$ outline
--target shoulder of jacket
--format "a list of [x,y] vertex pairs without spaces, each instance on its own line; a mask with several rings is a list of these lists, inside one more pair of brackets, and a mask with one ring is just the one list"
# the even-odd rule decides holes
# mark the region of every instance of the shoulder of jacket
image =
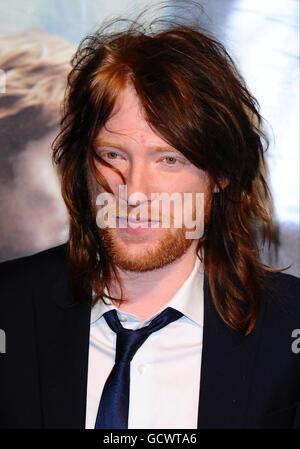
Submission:
[[298,322],[298,327],[300,327],[300,278],[290,274],[280,272],[276,273],[271,273],[267,278],[265,296],[269,313],[274,314],[283,319],[288,318],[295,322]]
[[66,269],[68,260],[67,253],[67,244],[62,244],[57,246],[44,250],[34,254],[6,261],[0,263],[0,289],[1,293],[5,292],[8,288],[12,291],[21,290],[33,282],[38,282],[44,280],[49,280],[49,282],[56,277],[58,273],[60,273]]

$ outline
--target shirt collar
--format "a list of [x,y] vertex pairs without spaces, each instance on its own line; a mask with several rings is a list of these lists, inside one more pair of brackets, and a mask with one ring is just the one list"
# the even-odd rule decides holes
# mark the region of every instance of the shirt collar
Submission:
[[[181,312],[186,317],[193,321],[200,326],[203,326],[203,286],[204,274],[203,265],[198,257],[197,257],[192,271],[189,276],[168,303],[163,306],[162,308],[149,318],[143,322],[143,326],[148,324],[154,318],[167,307],[171,307]],[[102,317],[103,314],[109,310],[116,309],[118,315],[125,315],[139,321],[136,315],[125,311],[121,311],[109,300],[105,298],[105,304],[102,300],[98,300],[96,304],[93,307],[91,313],[91,319],[90,323],[92,324]]]

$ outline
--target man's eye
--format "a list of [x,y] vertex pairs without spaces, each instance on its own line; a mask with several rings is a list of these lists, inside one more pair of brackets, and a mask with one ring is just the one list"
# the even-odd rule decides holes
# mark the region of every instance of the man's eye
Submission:
[[111,151],[105,153],[101,156],[103,157],[103,156],[107,158],[108,159],[112,159],[110,160],[118,158],[118,156],[119,156],[117,152]]
[[114,160],[118,161],[121,159],[123,159],[121,155],[118,152],[114,151],[99,151],[98,153],[99,157],[103,160],[110,161],[114,161]]
[[166,160],[167,165],[175,165],[176,163],[177,162],[178,162],[177,158],[169,156],[170,157],[165,157],[165,162]]

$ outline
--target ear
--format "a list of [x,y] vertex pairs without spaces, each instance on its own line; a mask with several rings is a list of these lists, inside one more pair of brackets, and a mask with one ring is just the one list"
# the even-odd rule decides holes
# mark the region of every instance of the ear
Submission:
[[[218,182],[222,190],[229,184],[229,180],[225,178],[223,178],[218,181]],[[221,190],[220,189],[217,184],[214,184],[213,191],[213,193],[217,193]]]

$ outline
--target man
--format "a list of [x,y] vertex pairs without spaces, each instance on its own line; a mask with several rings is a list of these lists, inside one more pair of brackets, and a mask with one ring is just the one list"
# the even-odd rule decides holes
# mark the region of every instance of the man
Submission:
[[[1,264],[1,327],[6,333],[6,353],[2,356],[0,422],[3,427],[72,428],[294,428],[300,427],[300,360],[297,337],[300,324],[299,279],[262,264],[257,243],[259,234],[272,238],[272,214],[271,199],[266,181],[261,120],[256,103],[223,46],[200,30],[185,25],[174,25],[155,31],[134,25],[119,33],[100,31],[84,40],[73,58],[60,134],[54,143],[54,159],[60,175],[63,195],[70,217],[70,231],[67,243],[32,256]],[[161,194],[170,200],[168,210],[156,197]]]

